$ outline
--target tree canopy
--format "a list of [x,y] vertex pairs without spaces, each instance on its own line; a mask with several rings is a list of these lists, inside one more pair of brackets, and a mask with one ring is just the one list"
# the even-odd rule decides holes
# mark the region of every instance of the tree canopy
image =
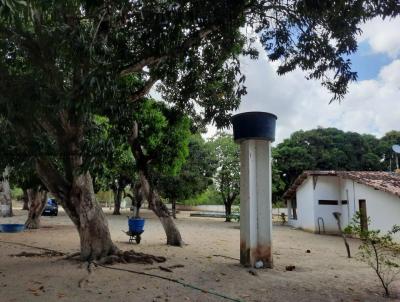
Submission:
[[[393,131],[389,132],[380,139],[368,134],[360,134],[353,132],[347,132],[334,128],[319,128],[306,131],[301,130],[293,133],[290,138],[286,139],[275,147],[273,151],[274,164],[279,171],[282,178],[286,185],[283,189],[287,188],[304,170],[343,170],[366,171],[387,171],[389,168],[389,159],[392,158],[394,168],[394,161],[393,152],[391,148],[393,144],[400,143],[400,137],[399,132]],[[284,190],[280,190],[281,194]]]
[[161,195],[165,198],[176,201],[180,201],[197,195],[205,191],[213,182],[213,177],[216,167],[216,161],[210,149],[210,147],[198,133],[190,137],[189,144],[189,154],[179,173],[174,176],[162,174],[160,174],[153,177],[157,179],[156,186],[159,190]]
[[[278,74],[282,74],[298,68],[307,71],[309,78],[318,79],[333,93],[333,99],[340,99],[346,93],[349,82],[356,79],[356,73],[351,70],[348,55],[357,50],[356,38],[362,23],[374,17],[394,17],[400,13],[400,3],[396,0],[342,1],[310,1],[250,0],[230,1],[87,1],[31,1],[9,0],[0,2],[0,118],[6,122],[7,134],[1,138],[10,142],[0,151],[6,166],[26,156],[35,162],[37,172],[46,187],[57,197],[76,226],[81,237],[81,254],[83,259],[95,259],[115,253],[117,249],[111,240],[104,215],[94,199],[92,178],[89,173],[101,147],[114,148],[109,142],[96,139],[96,115],[104,115],[114,122],[127,104],[146,102],[144,97],[157,82],[163,99],[176,110],[191,115],[198,124],[213,122],[219,127],[229,126],[231,110],[237,109],[241,97],[246,91],[240,69],[239,57],[243,54],[256,58],[258,54],[254,47],[254,41],[258,36],[269,58],[279,62]],[[130,137],[138,137],[136,131],[146,131],[146,124],[137,128],[137,123],[120,125],[133,133]],[[169,220],[160,201],[156,198],[157,213],[163,222]],[[256,34],[249,38],[240,29],[247,26],[253,28]],[[130,146],[137,162],[140,148]],[[151,196],[156,196],[153,190],[146,190]],[[173,225],[168,221],[168,228]]]

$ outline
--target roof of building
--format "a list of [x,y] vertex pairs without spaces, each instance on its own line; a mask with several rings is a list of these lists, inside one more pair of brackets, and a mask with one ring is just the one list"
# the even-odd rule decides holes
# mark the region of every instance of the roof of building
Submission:
[[291,199],[296,193],[298,187],[310,176],[336,176],[340,177],[344,179],[349,179],[353,180],[358,183],[363,184],[378,190],[393,194],[400,197],[400,175],[395,173],[390,172],[372,171],[304,171],[295,181],[288,190],[284,193],[283,198],[286,199]]

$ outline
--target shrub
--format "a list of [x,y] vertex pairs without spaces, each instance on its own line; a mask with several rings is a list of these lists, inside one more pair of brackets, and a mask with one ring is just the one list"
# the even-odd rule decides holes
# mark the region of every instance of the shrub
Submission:
[[[380,230],[366,230],[361,227],[361,216],[358,211],[353,218],[352,223],[345,229],[346,233],[350,233],[360,238],[362,243],[359,247],[358,259],[368,264],[376,273],[385,291],[385,296],[390,296],[390,285],[395,281],[400,279],[400,246],[393,241],[393,235],[400,232],[400,226],[393,226],[392,230],[382,235]],[[368,218],[368,226],[370,223],[370,218]]]

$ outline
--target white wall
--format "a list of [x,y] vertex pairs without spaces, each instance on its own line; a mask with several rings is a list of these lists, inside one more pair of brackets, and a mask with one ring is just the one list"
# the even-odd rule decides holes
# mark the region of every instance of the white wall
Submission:
[[[338,232],[337,223],[333,215],[333,212],[337,212],[342,213],[341,196],[340,181],[339,177],[333,176],[318,176],[314,193],[315,218],[315,230],[318,231],[318,218],[320,217],[324,220],[325,230],[328,233],[334,233]],[[318,200],[336,200],[338,203],[338,205],[320,205]],[[321,229],[322,233],[322,224],[320,221]]]
[[297,220],[290,219],[289,222],[290,225],[314,232],[315,231],[314,214],[314,192],[313,188],[312,177],[308,177],[298,188],[296,193],[297,205]]
[[355,196],[354,192],[358,190],[356,188],[357,182],[356,184],[353,180],[345,179],[341,179],[341,184],[342,200],[348,200],[348,203],[347,207],[343,206],[342,209],[346,208],[346,210],[342,212],[342,216],[343,220],[342,223],[343,227],[347,226],[352,220],[352,219],[354,215],[358,209],[358,203],[357,196]]
[[[400,225],[400,198],[392,194],[377,190],[362,184],[355,183],[355,190],[356,204],[357,212],[359,209],[358,199],[366,199],[367,216],[370,217],[370,221],[369,230],[381,230],[383,234],[392,229],[394,224]],[[400,234],[396,234],[395,239],[400,242]]]
[[[313,180],[313,176],[307,178],[297,190],[297,220],[289,219],[289,224],[295,227],[301,228],[309,231],[318,232],[318,217],[322,217],[325,225],[325,231],[328,233],[334,233],[338,232],[337,224],[332,212],[338,212],[342,213],[342,228],[346,227],[353,217],[357,210],[359,212],[359,199],[366,199],[367,215],[371,218],[370,229],[379,229],[384,233],[390,230],[394,224],[400,225],[400,198],[392,194],[377,190],[365,185],[357,183],[348,179],[341,179],[335,176],[319,176],[314,191]],[[318,200],[337,200],[339,205],[319,205]],[[400,242],[400,234],[396,234],[395,240]],[[347,204],[342,205],[341,200],[347,200]],[[288,211],[290,212],[290,203],[288,203]]]

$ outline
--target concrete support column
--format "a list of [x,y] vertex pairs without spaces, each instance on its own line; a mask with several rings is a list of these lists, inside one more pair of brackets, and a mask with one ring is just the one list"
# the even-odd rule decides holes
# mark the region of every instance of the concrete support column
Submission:
[[272,253],[272,222],[271,157],[271,143],[275,137],[275,128],[276,116],[269,113],[261,112],[249,112],[236,115],[233,119],[234,133],[234,140],[240,144],[241,173],[240,180],[240,260],[241,264],[247,267],[266,268],[272,268],[273,264]]
[[241,220],[240,243],[240,261],[244,266],[272,268],[272,254],[271,250],[272,244],[272,216],[271,193],[271,173],[270,142],[258,140],[246,140],[241,143],[241,182],[240,180]]

